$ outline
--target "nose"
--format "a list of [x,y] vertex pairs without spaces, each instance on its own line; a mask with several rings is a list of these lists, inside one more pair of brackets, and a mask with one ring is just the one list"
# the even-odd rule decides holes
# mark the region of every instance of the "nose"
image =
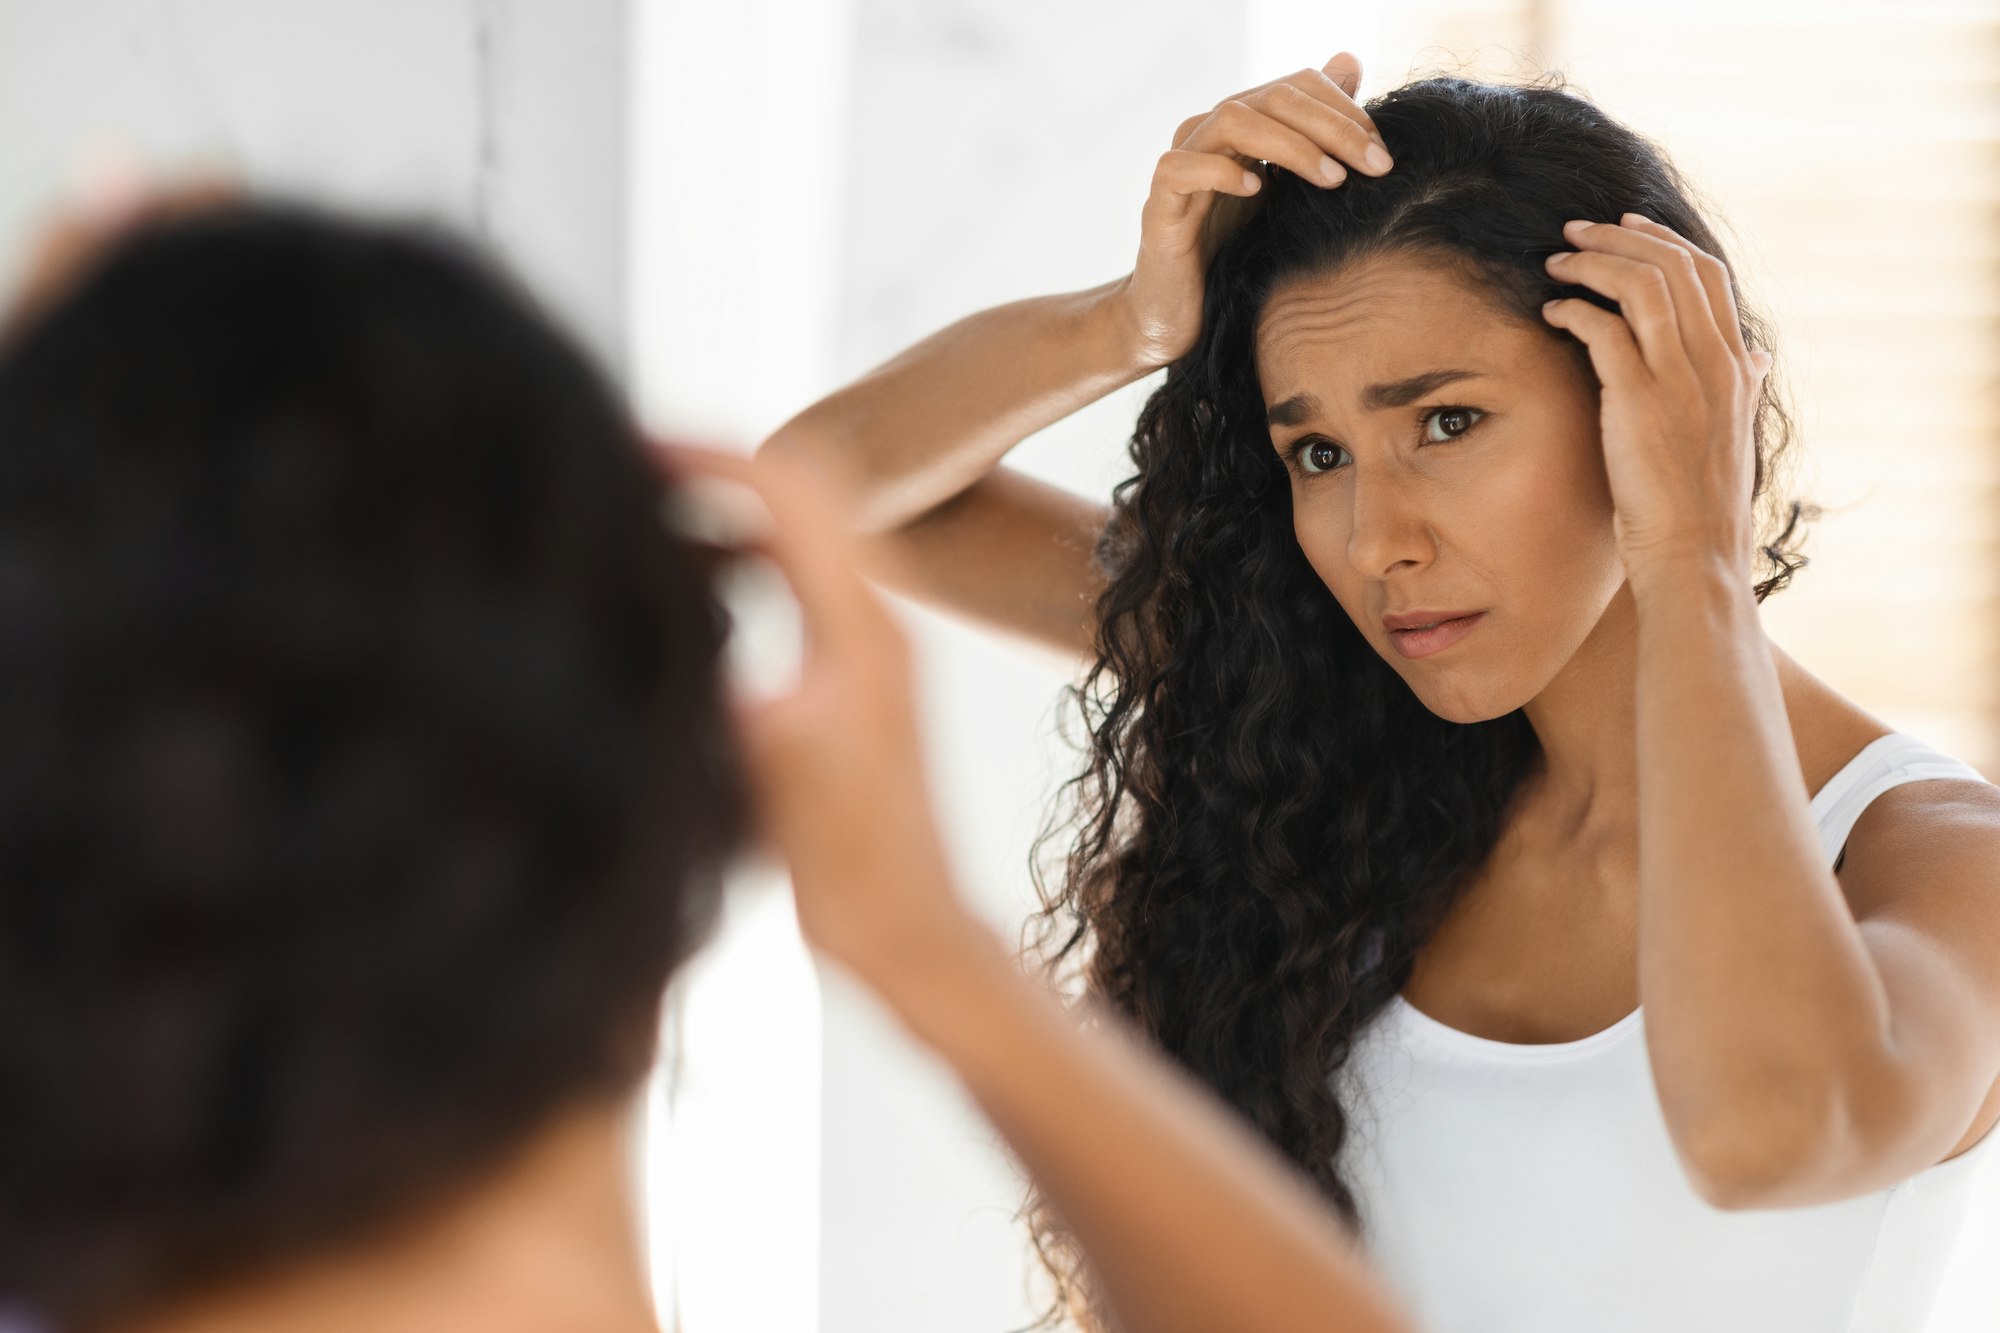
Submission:
[[1420,566],[1434,557],[1436,544],[1432,530],[1404,484],[1383,474],[1364,478],[1357,467],[1349,487],[1350,525],[1347,547],[1348,560],[1358,573],[1371,578],[1386,577],[1405,564]]

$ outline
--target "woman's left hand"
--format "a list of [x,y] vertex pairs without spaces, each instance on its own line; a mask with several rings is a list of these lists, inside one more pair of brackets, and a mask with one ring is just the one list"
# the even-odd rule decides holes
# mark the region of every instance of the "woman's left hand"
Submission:
[[1574,249],[1549,256],[1546,270],[1559,281],[1585,286],[1619,302],[1619,314],[1580,298],[1554,299],[1543,308],[1548,323],[1573,333],[1586,347],[1601,384],[1602,447],[1615,508],[1614,531],[1630,577],[1636,579],[1664,562],[1721,560],[1748,580],[1755,548],[1751,493],[1756,462],[1752,426],[1770,355],[1745,346],[1725,265],[1665,226],[1630,212],[1617,224],[1572,220],[1563,230]]

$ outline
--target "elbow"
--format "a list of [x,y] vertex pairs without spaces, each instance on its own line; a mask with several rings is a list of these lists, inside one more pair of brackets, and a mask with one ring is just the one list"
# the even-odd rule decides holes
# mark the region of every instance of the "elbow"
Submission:
[[824,404],[816,404],[780,427],[756,446],[753,457],[763,462],[777,460],[813,474],[824,497],[836,506],[850,530],[860,535],[880,535],[901,526],[903,518],[895,508],[892,488],[866,469],[864,461],[842,445],[843,437],[826,419],[814,415]]
[[1810,1196],[1810,1181],[1831,1137],[1834,1120],[1820,1100],[1799,1096],[1709,1117],[1706,1122],[1674,1133],[1675,1145],[1692,1190],[1705,1202],[1722,1212],[1798,1206],[1818,1201]]
[[756,445],[752,455],[760,460],[767,461],[777,458],[795,462],[810,457],[813,433],[809,425],[804,424],[802,414],[786,422]]
[[767,460],[775,458],[816,468],[834,467],[845,463],[852,437],[844,414],[836,401],[837,393],[810,404],[783,422],[757,445],[754,451],[756,457]]

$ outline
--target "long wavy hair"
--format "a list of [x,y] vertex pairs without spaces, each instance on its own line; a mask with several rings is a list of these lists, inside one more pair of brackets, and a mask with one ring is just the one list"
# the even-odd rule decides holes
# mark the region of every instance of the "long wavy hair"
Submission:
[[[1407,983],[1417,954],[1496,843],[1512,796],[1540,749],[1523,711],[1467,725],[1436,717],[1367,642],[1311,567],[1296,541],[1288,477],[1269,441],[1252,340],[1260,311],[1277,283],[1390,253],[1438,259],[1589,363],[1581,343],[1539,318],[1544,300],[1581,294],[1615,311],[1615,302],[1545,274],[1566,220],[1644,213],[1728,262],[1691,189],[1659,148],[1549,77],[1522,87],[1435,76],[1391,90],[1366,104],[1397,166],[1328,190],[1272,166],[1259,210],[1219,246],[1207,269],[1202,333],[1143,407],[1130,446],[1135,473],[1119,485],[1098,554],[1109,580],[1099,600],[1095,663],[1067,698],[1088,732],[1087,757],[1036,843],[1035,879],[1043,900],[1026,941],[1055,985],[1075,988],[1124,1016],[1255,1125],[1364,1237],[1363,1219],[1338,1163],[1348,1125],[1336,1078],[1363,1026]],[[1817,507],[1780,499],[1772,480],[1792,441],[1774,370],[1756,410],[1754,499],[1768,575],[1753,586],[1759,603],[1806,562],[1791,542]],[[1031,1194],[1026,1213],[1055,1297],[1041,1322],[1109,1326],[1068,1237],[1044,1200]],[[1738,302],[1746,343],[1769,350],[1765,322]],[[1042,853],[1060,841],[1068,847],[1053,891]]]

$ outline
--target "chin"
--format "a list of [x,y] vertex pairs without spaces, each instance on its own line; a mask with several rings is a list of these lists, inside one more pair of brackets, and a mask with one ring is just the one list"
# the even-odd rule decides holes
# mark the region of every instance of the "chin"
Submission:
[[1493,688],[1490,683],[1474,681],[1445,686],[1443,682],[1429,681],[1422,687],[1406,679],[1417,698],[1433,714],[1447,721],[1467,725],[1491,720],[1508,715],[1527,702],[1509,692]]

